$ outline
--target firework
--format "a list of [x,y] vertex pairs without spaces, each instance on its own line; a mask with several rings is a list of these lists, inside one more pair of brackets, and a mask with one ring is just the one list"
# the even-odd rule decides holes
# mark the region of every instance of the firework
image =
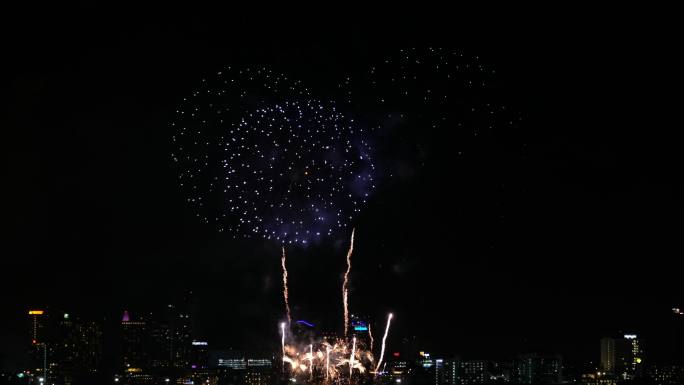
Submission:
[[281,323],[281,345],[283,364],[283,371],[284,369],[284,364],[286,356],[285,353],[285,322]]
[[374,344],[374,341],[371,328],[371,324],[369,322],[368,325],[368,332],[370,341],[370,345],[369,350],[372,352]]
[[326,344],[326,365],[325,363],[326,371],[326,381],[330,380],[329,379],[330,369],[329,370],[330,354],[330,345]]
[[285,248],[283,245],[282,250],[281,264],[283,273],[283,288],[284,302],[286,307],[286,311],[287,315],[288,325],[291,324],[291,313],[289,303],[288,280],[287,282],[288,274],[286,264],[286,255]]
[[[350,340],[346,337],[329,340],[318,340],[303,342],[299,342],[295,339],[285,344],[285,322],[281,323],[281,346],[283,358],[283,363],[288,363],[292,377],[303,379],[311,383],[321,382],[332,383],[354,383],[367,373],[377,373],[379,367],[384,356],[385,344],[389,331],[389,323],[393,317],[390,313],[383,338],[383,343],[380,360],[376,365],[372,350],[373,338],[369,328],[369,335],[371,342],[369,347],[365,341],[354,336]],[[345,276],[344,288],[343,293],[347,293],[349,273],[351,269],[351,256],[353,251],[354,231],[352,231],[350,246],[347,255],[347,269]],[[348,297],[343,295],[345,315],[345,329],[348,329],[348,307],[346,301]],[[284,273],[286,271],[284,267],[285,256],[284,252],[282,261]]]
[[380,358],[379,359],[375,370],[376,375],[381,364],[384,357],[386,339],[387,337],[391,321],[393,317],[393,313],[389,313],[387,320],[387,322],[385,332],[382,341]]
[[353,252],[354,240],[354,233],[355,229],[352,229],[351,237],[350,246],[348,250],[346,259],[347,263],[347,269],[344,275],[344,278],[342,292],[343,301],[344,317],[344,333],[345,337],[347,336],[349,325],[348,297],[348,284],[349,276],[351,269],[351,257]]
[[191,96],[182,101],[172,122],[174,150],[171,157],[178,168],[180,186],[187,196],[187,201],[196,211],[196,216],[206,223],[240,238],[258,237],[288,244],[304,244],[321,241],[339,231],[344,231],[365,204],[375,186],[372,150],[368,138],[371,127],[342,112],[334,102],[316,99],[299,82],[264,68],[227,69],[205,79]]
[[310,351],[309,356],[310,368],[309,366],[310,372],[310,379],[314,378],[313,377],[313,344],[311,344],[309,345]]
[[354,363],[354,357],[356,350],[356,337],[354,337],[353,340],[352,348],[350,357],[349,362],[350,376],[350,380],[353,373]]

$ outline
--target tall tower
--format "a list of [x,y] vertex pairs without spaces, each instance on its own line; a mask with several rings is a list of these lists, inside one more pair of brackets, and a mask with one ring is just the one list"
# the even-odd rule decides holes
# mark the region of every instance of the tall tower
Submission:
[[613,338],[605,337],[600,340],[600,348],[601,369],[606,372],[613,373],[615,369],[615,339]]
[[40,376],[44,382],[48,380],[49,359],[52,357],[52,346],[48,344],[49,334],[48,336],[47,317],[46,311],[38,309],[33,309],[28,311],[30,325],[30,329],[31,347],[29,351],[29,355],[34,369],[42,374]]
[[126,370],[148,368],[148,358],[145,343],[147,339],[147,324],[143,319],[134,321],[126,310],[122,317],[121,323],[123,340],[123,365]]
[[30,332],[31,340],[32,344],[38,344],[43,337],[44,328],[45,326],[43,321],[45,314],[44,310],[29,310],[28,314],[30,318],[31,329]]

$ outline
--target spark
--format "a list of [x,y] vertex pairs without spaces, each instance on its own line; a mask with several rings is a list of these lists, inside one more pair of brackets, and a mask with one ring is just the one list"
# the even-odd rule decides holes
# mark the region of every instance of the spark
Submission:
[[283,272],[283,290],[284,300],[286,308],[288,323],[288,325],[291,324],[291,313],[289,303],[288,283],[287,278],[288,278],[288,274],[286,266],[286,255],[284,245],[282,251],[281,263]]
[[346,258],[347,262],[347,269],[344,276],[343,288],[342,293],[343,297],[344,319],[344,334],[346,338],[348,331],[349,322],[348,299],[348,284],[349,274],[351,270],[351,258],[353,250],[354,242],[354,235],[355,229],[352,229],[350,245]]
[[310,367],[310,379],[314,378],[313,377],[313,344],[311,344],[309,345],[310,351],[309,355]]
[[393,317],[393,313],[389,313],[387,320],[387,322],[385,332],[382,341],[380,358],[379,358],[375,371],[377,375],[377,373],[380,366],[384,357],[386,339],[387,337],[391,321]]

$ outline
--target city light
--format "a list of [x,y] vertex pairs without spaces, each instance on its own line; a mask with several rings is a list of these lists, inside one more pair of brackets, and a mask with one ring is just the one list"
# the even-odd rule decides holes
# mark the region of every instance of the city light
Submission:
[[43,315],[44,313],[44,311],[42,310],[29,310],[28,314],[31,315]]

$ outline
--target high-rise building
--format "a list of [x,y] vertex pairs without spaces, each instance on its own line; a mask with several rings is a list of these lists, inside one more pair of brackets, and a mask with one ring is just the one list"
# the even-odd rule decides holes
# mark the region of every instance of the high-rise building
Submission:
[[190,363],[190,367],[194,369],[203,368],[209,367],[209,349],[208,342],[204,341],[192,341],[191,346]]
[[244,379],[245,385],[268,385],[272,384],[274,379],[273,364],[273,357],[268,357],[265,355],[249,355],[246,360],[246,369]]
[[684,383],[684,367],[676,365],[650,365],[645,376],[649,384],[656,385],[680,385]]
[[122,361],[125,370],[130,371],[136,369],[149,368],[148,351],[147,340],[148,342],[148,329],[147,324],[144,319],[133,320],[128,311],[124,311],[121,323],[123,341],[122,354],[123,352]]
[[453,358],[455,359],[443,359],[440,366],[438,373],[436,377],[437,381],[437,385],[459,385],[460,363],[459,359]]
[[173,346],[171,329],[167,323],[156,319],[151,316],[148,322],[148,330],[149,336],[146,338],[150,341],[147,347],[149,358],[149,364],[152,369],[159,370],[167,369],[171,367]]
[[605,372],[612,373],[614,372],[616,364],[615,359],[616,359],[615,348],[615,338],[605,337],[600,340],[600,359],[601,365],[600,369]]
[[30,328],[31,344],[37,344],[42,342],[43,334],[45,326],[44,320],[46,317],[45,310],[34,309],[27,311],[30,319]]
[[191,334],[191,319],[189,309],[185,306],[178,308],[174,308],[175,312],[172,312],[172,318],[170,324],[172,336],[172,363],[173,367],[181,369],[190,367],[190,357],[192,337]]
[[51,335],[53,331],[51,327],[48,312],[41,309],[32,309],[28,311],[29,321],[29,331],[30,343],[29,354],[30,366],[39,378],[43,378],[43,382],[51,379],[51,374],[52,360],[54,356],[54,336]]
[[676,307],[671,309],[672,310],[669,328],[669,350],[667,353],[667,360],[669,364],[678,365],[684,365],[684,309]]
[[59,322],[59,342],[56,346],[56,355],[55,360],[59,365],[62,371],[74,375],[96,373],[100,368],[103,345],[102,325],[98,322],[90,320],[84,320],[72,314],[66,313],[62,313]]
[[633,334],[626,334],[621,338],[614,338],[606,337],[601,339],[601,369],[605,372],[619,377],[623,379],[629,379],[641,376],[643,364],[643,351],[640,340]]
[[514,382],[521,384],[558,384],[562,383],[562,360],[560,356],[548,356],[533,354],[518,356],[514,361],[513,370]]
[[466,361],[461,361],[459,364],[458,385],[468,385],[483,384],[488,381],[487,362],[482,360],[470,360]]

